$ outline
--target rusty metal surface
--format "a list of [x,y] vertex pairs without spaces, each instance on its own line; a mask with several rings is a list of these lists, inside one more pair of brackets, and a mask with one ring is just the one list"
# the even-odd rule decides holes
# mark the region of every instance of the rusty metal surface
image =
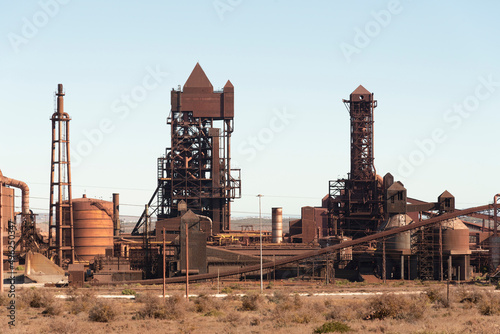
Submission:
[[89,261],[98,255],[105,255],[106,249],[113,247],[113,234],[114,228],[113,219],[113,203],[106,201],[84,197],[84,198],[73,199],[73,213],[74,235],[74,240],[76,257],[84,261]]
[[443,251],[446,252],[450,252],[454,254],[470,254],[469,245],[469,230],[461,220],[457,218],[453,219],[449,220],[442,223]]
[[[278,261],[263,264],[263,269],[267,269],[282,265],[300,261],[325,254],[331,253],[338,250],[362,244],[385,237],[387,237],[422,227],[435,224],[445,220],[469,214],[475,212],[493,209],[493,204],[485,205],[461,210],[457,210],[435,217],[408,225],[381,232],[356,239],[346,241],[340,244],[323,248],[318,250],[310,251],[304,253],[290,258],[277,260]],[[259,270],[261,265],[254,265],[214,274],[206,274],[190,276],[190,281],[194,281],[212,279],[219,277],[226,277]],[[164,281],[161,279],[145,280],[131,281],[127,283],[155,284],[160,284]],[[175,277],[166,279],[166,283],[180,283],[185,282],[186,277]]]
[[[70,142],[70,130],[69,123],[71,119],[68,114],[64,112],[64,97],[65,95],[62,84],[58,84],[58,89],[55,94],[57,103],[57,108],[51,117],[52,129],[51,179],[50,184],[49,223],[49,250],[55,253],[56,264],[65,265],[74,261],[75,257],[72,200],[71,175]],[[67,211],[67,219],[63,219],[64,216],[63,211]]]
[[[198,63],[185,83],[184,90],[171,90],[171,113],[168,119],[171,129],[171,147],[166,149],[166,156],[158,158],[158,186],[148,204],[159,219],[171,218],[179,216],[178,204],[182,201],[187,202],[187,208],[198,214],[208,216],[213,222],[213,233],[230,230],[231,201],[241,196],[240,170],[231,168],[231,137],[234,126],[234,86],[228,81],[221,92],[214,92],[213,87]],[[143,212],[132,233],[136,236],[144,225],[146,216]]]
[[352,92],[349,100],[343,100],[350,115],[350,143],[351,165],[350,172],[347,179],[341,179],[330,181],[329,189],[330,199],[328,203],[329,219],[329,235],[341,234],[357,238],[374,233],[378,230],[384,218],[384,198],[383,179],[377,176],[374,164],[374,149],[373,145],[374,127],[374,109],[378,106],[373,94],[360,85],[357,89]]

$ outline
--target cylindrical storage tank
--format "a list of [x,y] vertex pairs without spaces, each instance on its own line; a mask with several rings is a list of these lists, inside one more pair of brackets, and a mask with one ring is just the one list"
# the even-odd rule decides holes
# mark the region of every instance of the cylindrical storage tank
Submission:
[[85,261],[89,261],[98,255],[105,255],[106,248],[113,248],[113,203],[101,200],[88,198],[84,194],[84,198],[73,199],[73,216],[75,252],[77,260]]
[[443,251],[448,252],[453,252],[453,254],[469,254],[469,230],[465,224],[461,220],[457,218],[453,218],[445,221],[442,224]]
[[272,208],[272,242],[275,243],[281,243],[283,238],[282,237],[282,231],[283,227],[282,218],[282,209],[281,207],[279,208]]
[[500,237],[496,236],[491,236],[489,239],[490,250],[491,258],[491,267],[494,271],[500,264]]
[[[1,189],[2,205],[1,209],[2,211],[2,221],[1,223],[4,229],[4,232],[7,232],[8,230],[8,221],[14,221],[14,189],[12,188],[5,187],[0,184]],[[8,234],[4,233],[4,238]]]
[[[385,244],[386,251],[394,250],[399,251],[409,250],[411,246],[410,245],[410,231],[406,231],[387,238],[386,239],[386,246]],[[390,217],[386,223],[382,226],[381,231],[391,230],[398,227],[405,226],[413,222],[410,216],[403,214],[397,214]],[[378,248],[382,249],[382,245],[381,242],[378,246]]]

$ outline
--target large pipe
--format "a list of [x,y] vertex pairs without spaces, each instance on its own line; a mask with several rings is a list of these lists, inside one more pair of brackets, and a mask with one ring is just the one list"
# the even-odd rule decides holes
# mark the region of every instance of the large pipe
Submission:
[[[308,251],[298,255],[278,260],[268,262],[263,264],[263,269],[273,268],[275,266],[279,266],[304,260],[308,258],[315,257],[342,249],[354,246],[397,234],[429,225],[438,223],[445,220],[486,210],[491,210],[494,206],[491,204],[460,210],[458,210],[428,219],[377,233],[338,244],[315,250]],[[260,264],[247,266],[242,268],[233,269],[220,273],[210,273],[191,276],[190,280],[195,281],[204,280],[237,275],[250,272],[255,272],[260,270]],[[137,283],[146,284],[162,284],[162,279],[149,279],[147,280],[139,280],[127,281],[127,284],[133,284]],[[183,283],[186,277],[172,277],[166,279],[166,283]],[[104,283],[94,283],[97,285],[104,285],[123,284],[123,282],[109,282]]]
[[8,186],[21,189],[22,193],[22,214],[24,215],[28,215],[29,213],[29,188],[26,183],[23,182],[18,180],[13,179],[3,176],[3,175],[0,169],[0,184],[4,184]]
[[275,243],[281,243],[283,238],[282,237],[282,231],[283,227],[282,218],[282,208],[280,207],[278,208],[272,208],[272,242]]
[[117,237],[120,235],[120,230],[121,228],[120,224],[119,211],[119,194],[117,193],[113,193],[113,212],[114,232],[114,236]]
[[3,206],[2,200],[3,194],[2,195],[3,186],[1,182],[2,176],[1,170],[0,172],[0,293],[3,293],[4,289],[4,285],[3,283],[4,279],[3,270],[4,270],[3,265],[3,233],[4,229],[3,222],[3,214],[2,216]]

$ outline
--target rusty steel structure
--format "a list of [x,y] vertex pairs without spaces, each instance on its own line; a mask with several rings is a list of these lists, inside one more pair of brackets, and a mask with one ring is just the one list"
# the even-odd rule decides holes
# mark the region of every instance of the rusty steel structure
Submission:
[[[2,172],[0,170],[0,187],[2,187],[6,195],[13,198],[14,194],[14,191],[8,188],[4,188],[4,186],[8,186],[20,189],[21,191],[22,202],[21,219],[21,234],[15,245],[16,249],[19,245],[19,251],[24,254],[28,251],[40,251],[42,239],[38,234],[36,230],[36,217],[30,209],[29,196],[30,191],[28,185],[24,182],[3,176]],[[14,205],[10,205],[5,208],[0,208],[0,210],[10,209],[12,211],[11,215],[6,215],[10,220],[14,221]],[[6,221],[3,222],[5,225]]]
[[[229,79],[221,91],[214,91],[213,87],[200,65],[197,64],[184,85],[183,89],[171,90],[171,111],[167,121],[171,129],[171,147],[166,149],[166,154],[158,159],[158,186],[149,203],[159,219],[179,217],[180,211],[177,207],[182,200],[187,204],[187,209],[199,214],[207,216],[213,221],[213,235],[230,229],[231,201],[241,196],[240,170],[231,168],[231,135],[234,129],[234,88]],[[138,234],[146,219],[144,212],[131,234]]]
[[74,238],[73,213],[71,179],[70,146],[70,130],[69,123],[71,119],[69,115],[64,112],[64,96],[63,85],[59,83],[57,92],[55,93],[56,99],[56,109],[51,118],[52,126],[52,145],[51,168],[50,193],[49,216],[49,252],[54,252],[56,263],[61,266],[65,264],[73,263],[75,259]]
[[114,220],[113,211],[113,203],[97,199],[87,198],[84,194],[83,198],[77,198],[72,200],[73,212],[75,258],[80,261],[91,261],[97,256],[106,254],[106,249],[113,249],[113,243]]
[[350,100],[343,100],[350,114],[350,143],[351,161],[350,172],[347,179],[339,179],[329,183],[329,227],[331,236],[341,234],[353,237],[359,237],[373,233],[379,228],[384,217],[383,202],[383,191],[381,179],[377,177],[374,161],[374,110],[377,106],[377,102],[374,98],[374,94],[370,92],[361,85],[350,94]]
[[[470,214],[486,210],[493,210],[493,204],[488,204],[461,210],[451,211],[435,217],[410,224],[387,230],[351,240],[347,240],[341,243],[315,250],[307,251],[299,255],[265,263],[262,266],[263,269],[270,269],[292,263],[294,263],[326,254],[334,254],[334,252],[347,248],[368,243],[409,231],[416,230],[425,227],[435,225],[447,220],[462,216],[466,216]],[[189,276],[189,282],[212,279],[219,277],[225,277],[244,274],[244,273],[255,272],[260,269],[260,264],[258,264],[230,270],[218,273],[211,273]],[[127,283],[132,284],[136,283],[145,284],[162,284],[164,279],[150,279],[146,280],[128,281]],[[173,277],[165,279],[165,283],[182,283],[186,281],[186,277]],[[121,282],[111,283],[114,284],[121,284]],[[102,285],[98,283],[95,285]]]

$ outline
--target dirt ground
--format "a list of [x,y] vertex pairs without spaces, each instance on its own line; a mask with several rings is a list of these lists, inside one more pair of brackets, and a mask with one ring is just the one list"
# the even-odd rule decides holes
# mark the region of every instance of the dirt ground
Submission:
[[[394,281],[386,283],[353,283],[339,280],[334,284],[326,285],[322,282],[265,282],[264,294],[260,295],[259,283],[253,282],[223,282],[218,287],[216,282],[190,284],[190,301],[185,301],[185,285],[168,285],[166,301],[158,297],[162,292],[162,286],[144,286],[88,287],[79,289],[63,288],[37,288],[17,289],[16,294],[15,326],[8,326],[9,311],[6,307],[10,301],[5,294],[1,296],[1,333],[143,333],[147,332],[166,333],[312,333],[341,332],[345,330],[352,333],[416,333],[420,334],[443,333],[500,333],[500,291],[489,285],[477,283],[451,285],[448,300],[446,290],[446,284],[434,282],[418,282]],[[102,297],[111,295],[135,297],[135,299],[109,299]],[[330,328],[320,326],[330,323]]]

